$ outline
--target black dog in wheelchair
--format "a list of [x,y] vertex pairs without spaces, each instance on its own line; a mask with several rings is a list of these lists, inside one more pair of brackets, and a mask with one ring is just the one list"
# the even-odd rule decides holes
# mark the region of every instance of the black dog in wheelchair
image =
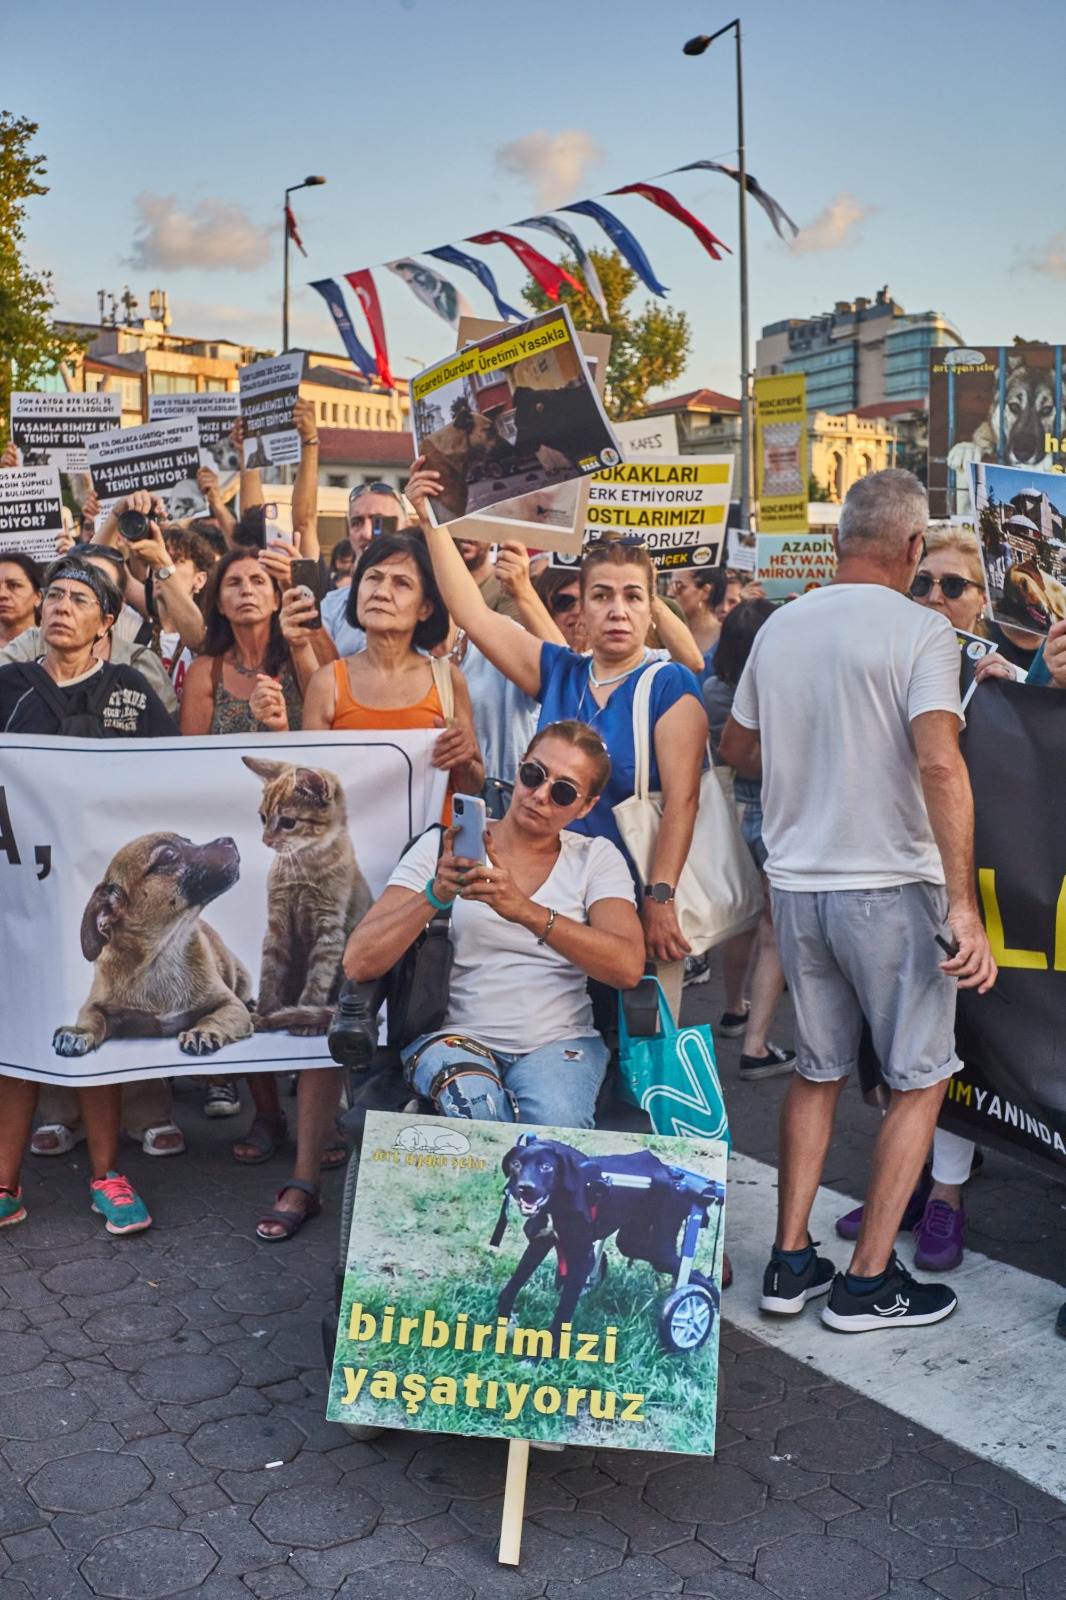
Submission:
[[[570,1145],[525,1134],[502,1160],[506,1181],[501,1215],[491,1242],[495,1248],[502,1240],[511,1203],[525,1220],[524,1229],[529,1244],[498,1299],[497,1314],[510,1319],[519,1293],[554,1247],[557,1260],[556,1282],[561,1292],[550,1330],[554,1352],[562,1325],[571,1321],[583,1289],[607,1270],[603,1252],[607,1239],[614,1234],[619,1252],[631,1260],[648,1261],[655,1271],[672,1274],[675,1286],[662,1305],[657,1329],[666,1349],[689,1352],[700,1348],[710,1334],[719,1306],[718,1288],[693,1265],[700,1230],[708,1226],[710,1207],[718,1208],[712,1261],[717,1250],[725,1194],[724,1185],[678,1167],[668,1166],[646,1149],[625,1155],[591,1158]],[[680,1250],[677,1238],[684,1227]]]

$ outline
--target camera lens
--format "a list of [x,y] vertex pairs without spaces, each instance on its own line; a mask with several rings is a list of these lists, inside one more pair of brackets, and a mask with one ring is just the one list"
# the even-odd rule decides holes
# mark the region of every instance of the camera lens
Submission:
[[461,816],[464,812],[464,805],[462,799],[453,796],[453,810],[455,814]]
[[148,536],[149,530],[148,518],[143,513],[129,509],[122,513],[118,520],[119,531],[127,541],[138,541]]

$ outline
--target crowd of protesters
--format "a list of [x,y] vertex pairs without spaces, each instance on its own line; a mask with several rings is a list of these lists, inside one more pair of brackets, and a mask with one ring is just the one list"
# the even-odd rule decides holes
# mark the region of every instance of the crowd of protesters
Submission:
[[[480,1061],[473,1113],[574,1128],[592,1126],[610,1054],[589,998],[588,981],[626,991],[653,969],[676,1017],[684,987],[707,980],[708,956],[691,952],[674,907],[708,761],[729,770],[741,833],[762,878],[766,904],[759,925],[725,943],[722,1036],[742,1038],[741,1079],[790,1074],[780,1128],[778,1230],[762,1286],[761,1309],[787,1317],[824,1295],[823,1321],[840,1332],[940,1321],[956,1307],[949,1285],[915,1281],[894,1252],[900,1228],[917,1230],[919,1267],[942,1274],[963,1259],[963,1188],[978,1157],[972,1144],[936,1126],[947,1083],[960,1064],[953,1045],[956,988],[990,989],[997,973],[974,896],[972,795],[961,754],[958,629],[995,642],[977,671],[1066,690],[1066,623],[1045,642],[988,621],[976,539],[962,529],[929,530],[925,493],[910,473],[880,472],[854,485],[841,511],[836,581],[796,601],[773,606],[741,573],[685,569],[663,584],[643,547],[605,541],[587,548],[579,569],[553,567],[505,536],[497,547],[455,539],[428,514],[439,481],[418,460],[405,495],[378,481],[351,490],[345,535],[323,556],[317,519],[318,444],[312,407],[299,401],[294,419],[304,446],[293,489],[291,537],[269,536],[259,473],[241,473],[237,516],[212,471],[199,474],[209,516],[175,524],[151,495],[133,494],[103,519],[91,494],[78,538],[66,533],[47,571],[17,549],[0,552],[0,731],[91,737],[157,737],[413,728],[438,729],[431,762],[448,775],[444,829],[415,843],[349,941],[344,971],[363,984],[390,969],[442,909],[451,910],[454,953],[446,1033],[411,1040],[403,1051],[409,1088],[451,1115],[457,1040]],[[56,1157],[87,1141],[92,1204],[115,1234],[149,1226],[148,1207],[118,1168],[119,1136],[133,1136],[150,1156],[180,1155],[185,1146],[166,1079],[67,1091],[0,1075],[0,1226],[26,1217],[19,1177],[25,1152]],[[837,1222],[855,1250],[845,1271],[818,1253],[807,1232],[841,1089],[856,1067],[864,1020],[888,1095],[863,1205]],[[319,1209],[320,1172],[348,1159],[333,1126],[343,1086],[339,1067],[298,1072],[295,1170],[256,1227],[263,1240],[287,1240]],[[644,672],[657,662],[648,709],[650,786],[663,800],[651,870],[638,874],[620,834],[614,808],[635,793],[634,693]],[[289,1134],[274,1074],[248,1075],[253,1120],[231,1151],[244,1164],[269,1160]],[[482,795],[492,823],[484,862],[455,854],[454,796]],[[223,1076],[204,1082],[205,1114],[239,1114],[240,1084]],[[782,1048],[768,1036],[786,985],[795,1014],[795,1048]],[[318,563],[319,598],[291,582],[296,557]],[[122,536],[124,512],[143,513],[143,538]]]

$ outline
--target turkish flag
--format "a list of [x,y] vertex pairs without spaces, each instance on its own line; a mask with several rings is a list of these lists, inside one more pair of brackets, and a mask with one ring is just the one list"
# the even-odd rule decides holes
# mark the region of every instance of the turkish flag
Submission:
[[396,387],[390,368],[383,320],[376,287],[368,269],[344,274],[364,309],[374,346],[379,379],[388,387]]
[[502,243],[512,250],[550,299],[558,301],[560,285],[565,281],[579,293],[584,293],[583,286],[572,276],[526,242],[512,234],[498,230],[493,230],[477,236],[471,236],[467,242],[482,244]]

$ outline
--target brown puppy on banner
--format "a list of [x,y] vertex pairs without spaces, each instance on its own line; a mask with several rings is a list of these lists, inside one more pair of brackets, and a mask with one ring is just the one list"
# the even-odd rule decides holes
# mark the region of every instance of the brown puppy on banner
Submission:
[[443,490],[432,502],[439,522],[466,515],[470,477],[473,467],[488,459],[502,443],[493,419],[473,410],[463,401],[453,406],[453,420],[424,438],[420,445],[426,468],[440,475]]

